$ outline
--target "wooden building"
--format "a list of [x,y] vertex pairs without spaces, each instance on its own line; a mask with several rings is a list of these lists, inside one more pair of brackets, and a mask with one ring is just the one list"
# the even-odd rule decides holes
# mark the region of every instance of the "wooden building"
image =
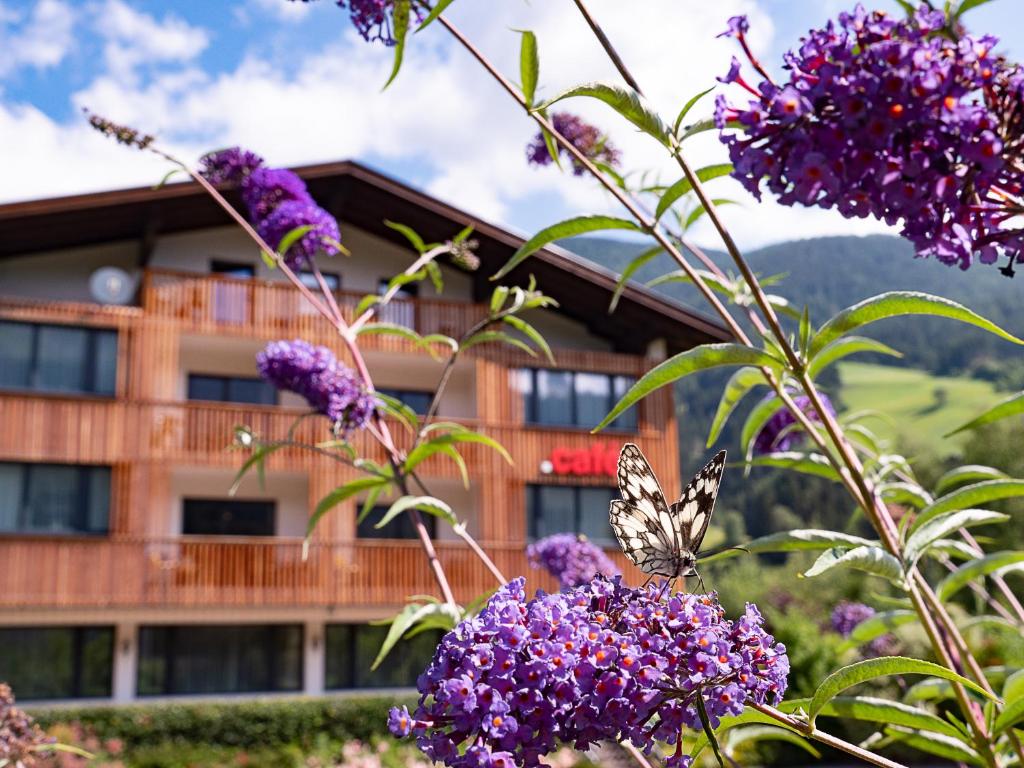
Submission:
[[[281,450],[270,459],[264,487],[250,476],[233,498],[227,492],[244,456],[231,448],[235,426],[247,425],[264,438],[281,438],[303,409],[299,399],[276,393],[256,378],[254,356],[269,340],[301,338],[342,351],[326,324],[279,275],[267,269],[253,246],[196,184],[178,184],[0,205],[0,680],[8,678],[22,700],[89,698],[121,701],[148,696],[331,690],[411,684],[436,638],[425,636],[377,673],[368,670],[384,630],[366,623],[393,613],[410,595],[436,592],[419,546],[401,520],[382,530],[356,523],[357,498],[324,518],[304,559],[301,542],[310,508],[327,492],[347,479],[346,468],[298,450]],[[446,499],[507,575],[527,574],[525,546],[535,536],[576,529],[615,549],[607,523],[608,500],[615,494],[608,459],[626,440],[640,443],[668,489],[679,487],[676,423],[670,389],[662,390],[597,437],[588,431],[635,378],[667,355],[728,336],[721,326],[639,286],[627,288],[614,315],[607,314],[616,276],[558,248],[548,248],[521,266],[509,279],[524,283],[530,273],[562,306],[531,317],[555,350],[555,366],[508,348],[479,347],[460,360],[439,412],[498,438],[516,459],[512,467],[481,445],[466,451],[471,483],[465,490],[452,464],[438,461],[427,469],[432,493]],[[384,219],[408,224],[429,240],[444,241],[472,222],[483,267],[470,275],[446,263],[444,295],[423,284],[384,309],[386,320],[454,336],[485,315],[493,275],[523,240],[353,162],[297,168],[319,203],[338,217],[351,256],[320,264],[346,313],[415,257]],[[394,337],[365,336],[362,343],[377,386],[422,410],[441,369],[427,354]],[[494,586],[489,575],[469,551],[439,524],[436,544],[460,600],[471,600]],[[323,420],[305,420],[299,434],[307,440],[323,439]],[[357,438],[364,455],[382,457],[371,441]],[[547,578],[529,571],[530,586],[553,587]]]

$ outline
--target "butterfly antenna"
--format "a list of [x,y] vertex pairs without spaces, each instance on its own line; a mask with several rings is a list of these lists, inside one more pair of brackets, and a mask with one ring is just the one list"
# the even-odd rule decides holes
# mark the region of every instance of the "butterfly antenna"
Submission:
[[699,572],[694,569],[694,574],[697,578],[700,585],[702,591],[707,595],[707,590],[704,584],[702,577]]
[[696,559],[700,560],[704,560],[717,555],[723,552],[727,551],[736,550],[744,552],[750,555],[750,550],[742,546],[730,546],[732,547],[727,547],[712,553],[709,553],[703,556],[700,556]]

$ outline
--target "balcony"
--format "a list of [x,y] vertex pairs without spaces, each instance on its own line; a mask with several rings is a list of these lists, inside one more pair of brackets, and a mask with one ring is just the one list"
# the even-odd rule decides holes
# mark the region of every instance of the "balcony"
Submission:
[[[302,541],[289,539],[181,537],[134,539],[0,539],[0,562],[5,563],[0,581],[0,607],[71,608],[331,606],[365,606],[392,607],[409,596],[438,592],[418,542],[390,541],[312,542],[304,559]],[[461,603],[468,602],[496,586],[493,578],[480,561],[461,543],[437,542],[438,555]],[[531,588],[557,589],[557,584],[547,575],[529,568],[523,546],[483,545],[507,579],[526,574]],[[631,582],[639,582],[641,574],[626,563],[620,552],[612,556]]]

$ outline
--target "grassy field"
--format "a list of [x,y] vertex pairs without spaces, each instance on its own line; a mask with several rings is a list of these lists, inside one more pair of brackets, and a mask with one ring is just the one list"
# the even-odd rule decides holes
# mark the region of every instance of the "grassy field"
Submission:
[[868,424],[877,434],[897,441],[901,451],[908,454],[931,453],[941,456],[956,454],[958,445],[967,435],[959,435],[951,441],[943,441],[942,435],[974,417],[1007,395],[995,391],[989,383],[971,379],[933,376],[921,370],[871,364],[846,362],[839,364],[842,400],[847,411],[870,409],[887,414],[892,420],[871,419]]

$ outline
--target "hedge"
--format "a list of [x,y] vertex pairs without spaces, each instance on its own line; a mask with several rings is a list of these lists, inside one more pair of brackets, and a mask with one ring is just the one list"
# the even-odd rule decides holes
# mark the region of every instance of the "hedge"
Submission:
[[408,696],[347,695],[321,698],[279,698],[236,701],[213,701],[169,702],[79,707],[25,708],[46,729],[59,724],[78,724],[101,740],[121,739],[128,750],[140,747],[173,744],[201,744],[245,748],[290,744],[311,745],[318,736],[344,742],[353,739],[364,741],[386,734],[387,712],[391,706],[414,703]]

